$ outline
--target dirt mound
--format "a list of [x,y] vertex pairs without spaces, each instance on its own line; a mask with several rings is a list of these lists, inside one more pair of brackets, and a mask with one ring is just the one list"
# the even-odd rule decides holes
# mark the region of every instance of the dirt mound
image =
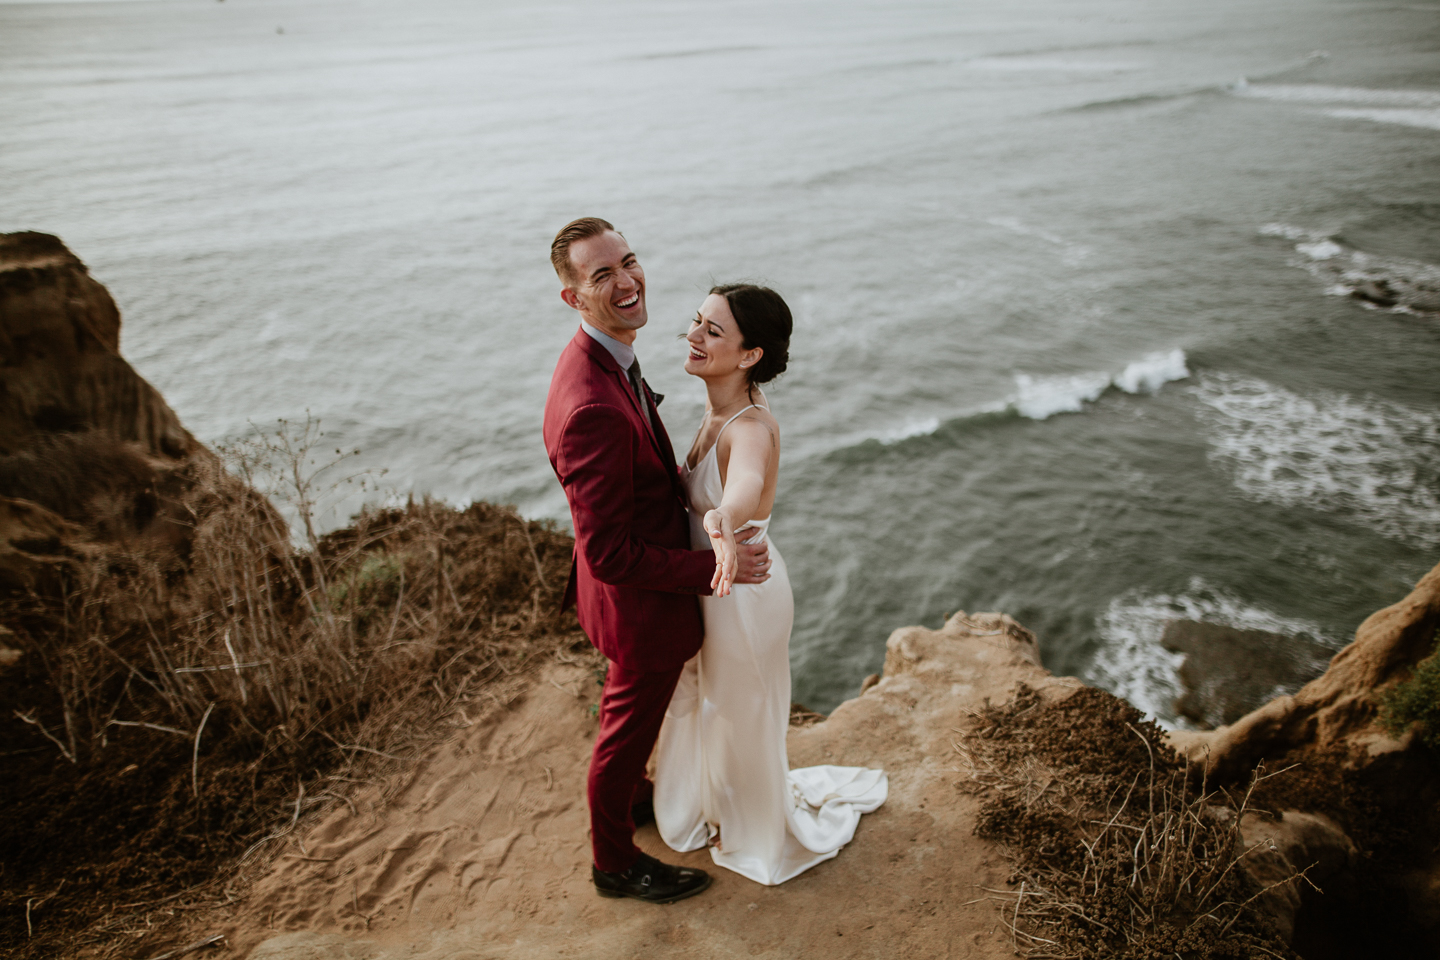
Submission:
[[820,721],[800,713],[788,736],[791,763],[885,766],[890,779],[890,800],[862,821],[855,839],[837,856],[779,887],[765,887],[713,866],[705,851],[676,855],[646,826],[637,837],[643,849],[666,860],[710,868],[717,880],[704,895],[667,907],[598,899],[590,883],[584,787],[598,694],[596,660],[567,652],[530,682],[525,695],[485,724],[455,718],[454,737],[400,777],[362,789],[289,838],[244,903],[197,921],[187,936],[226,932],[233,955],[262,960],[525,958],[742,957],[1009,957],[1013,946],[983,888],[1000,886],[1010,869],[993,844],[972,835],[979,800],[957,789],[956,730],[991,697],[1008,699],[1022,682],[1068,690],[1076,684],[1052,679],[1039,666],[1033,639],[1007,617],[956,615],[940,631],[908,627],[889,638],[885,678]]
[[218,511],[201,524],[190,558],[157,578],[156,568],[109,552],[68,564],[61,597],[25,596],[0,603],[6,646],[19,652],[18,662],[0,675],[0,693],[18,710],[0,726],[0,745],[10,774],[0,799],[0,936],[22,957],[52,957],[87,944],[114,946],[141,932],[136,948],[169,941],[166,927],[195,907],[231,899],[234,862],[286,836],[291,818],[345,801],[352,779],[416,753],[448,732],[442,717],[483,716],[523,687],[528,662],[582,641],[572,617],[559,615],[553,584],[562,584],[572,546],[569,537],[485,503],[462,510],[417,503],[405,510],[364,514],[355,526],[325,539],[314,556],[271,541],[246,542]]
[[195,442],[160,396],[120,357],[120,314],[106,291],[56,237],[31,233],[0,236],[0,528],[0,748],[9,774],[0,793],[0,938],[15,957],[69,956],[88,945],[145,953],[187,911],[232,897],[233,864],[254,846],[274,841],[299,814],[343,802],[344,785],[372,764],[393,763],[437,740],[436,720],[459,709],[475,715],[514,695],[528,660],[577,641],[577,626],[556,604],[571,555],[570,537],[485,503],[460,511],[427,502],[363,514],[345,531],[297,546],[271,503],[245,481],[288,475],[298,513],[305,519],[315,476],[308,467],[323,434],[310,422],[236,444],[226,462]]

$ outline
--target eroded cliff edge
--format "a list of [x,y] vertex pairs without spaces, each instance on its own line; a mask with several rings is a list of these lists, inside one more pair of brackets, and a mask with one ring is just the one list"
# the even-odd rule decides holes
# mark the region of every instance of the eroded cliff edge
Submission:
[[1316,957],[1354,955],[1346,951],[1379,949],[1357,938],[1362,933],[1394,935],[1391,956],[1440,956],[1440,757],[1413,730],[1397,739],[1378,722],[1381,696],[1412,675],[1418,663],[1435,651],[1440,621],[1440,569],[1439,565],[1422,578],[1406,598],[1369,616],[1356,631],[1355,640],[1334,656],[1326,672],[1290,696],[1277,697],[1233,723],[1210,731],[1173,732],[1171,742],[1216,783],[1237,783],[1259,767],[1272,772],[1294,766],[1295,773],[1262,786],[1261,795],[1272,810],[1288,812],[1268,830],[1282,840],[1280,856],[1258,866],[1259,872],[1272,877],[1313,864],[1322,894],[1297,885],[1276,908],[1293,918],[1300,947]]
[[177,549],[187,537],[188,521],[173,508],[178,498],[195,483],[187,470],[212,455],[192,437],[158,392],[120,356],[120,312],[108,292],[58,238],[41,233],[0,234],[0,587],[26,589],[49,577],[56,557],[95,541],[153,538]]

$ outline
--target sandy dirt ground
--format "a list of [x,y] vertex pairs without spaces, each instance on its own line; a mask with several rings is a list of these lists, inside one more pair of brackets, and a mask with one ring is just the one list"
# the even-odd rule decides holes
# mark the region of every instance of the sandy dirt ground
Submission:
[[778,887],[765,887],[712,865],[707,851],[674,854],[649,826],[637,834],[642,849],[671,862],[708,867],[717,879],[698,897],[668,906],[600,899],[591,887],[584,780],[595,723],[588,710],[599,694],[593,671],[584,664],[549,663],[524,697],[492,721],[467,727],[386,789],[366,787],[290,841],[224,925],[230,956],[261,960],[497,960],[504,958],[762,957],[993,958],[1014,956],[1009,930],[990,891],[1004,891],[1008,868],[997,847],[972,835],[979,800],[956,786],[968,777],[954,743],[986,699],[1004,702],[1022,680],[1058,697],[1079,684],[1044,672],[1030,637],[1000,615],[955,616],[939,631],[906,627],[889,638],[884,679],[813,727],[792,727],[788,741],[792,767],[823,763],[884,767],[890,777],[889,801],[862,821],[855,839],[839,856]]

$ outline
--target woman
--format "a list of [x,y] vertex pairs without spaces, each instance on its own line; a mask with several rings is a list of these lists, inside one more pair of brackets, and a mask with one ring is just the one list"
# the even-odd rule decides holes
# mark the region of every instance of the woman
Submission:
[[734,584],[737,540],[764,540],[775,498],[780,446],[778,425],[759,386],[785,371],[792,320],[788,307],[776,292],[746,283],[714,287],[700,308],[687,336],[686,372],[705,381],[707,411],[681,471],[690,498],[692,547],[716,551],[714,595],[702,599],[706,638],[700,652],[686,666],[667,713],[657,749],[654,807],[659,833],[670,847],[684,852],[709,844],[714,862],[763,884],[777,884],[834,855],[851,839],[861,814],[876,809],[886,798],[888,786],[883,770],[828,765],[789,771],[786,746],[790,701],[788,645],[794,603],[784,561],[774,543],[770,544],[771,577],[762,584]]

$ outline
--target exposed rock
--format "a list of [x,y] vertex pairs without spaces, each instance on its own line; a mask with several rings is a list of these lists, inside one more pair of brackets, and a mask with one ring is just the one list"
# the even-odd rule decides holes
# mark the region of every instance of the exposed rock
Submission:
[[1377,280],[1363,280],[1357,284],[1350,294],[1353,298],[1373,303],[1382,307],[1392,307],[1399,301],[1399,297],[1392,291],[1387,281],[1383,279]]
[[[1279,820],[1249,813],[1241,820],[1241,834],[1247,853],[1243,862],[1251,875],[1268,889],[1261,899],[1261,903],[1287,941],[1294,937],[1297,916],[1301,908],[1304,881],[1322,887],[1349,870],[1358,854],[1356,845],[1333,820],[1322,815],[1288,811]],[[1301,872],[1305,880],[1293,880]]]
[[108,291],[88,274],[86,267],[57,237],[37,232],[0,234],[0,360],[5,372],[0,384],[0,454],[16,454],[47,435],[97,430],[117,440],[134,442],[151,455],[180,459],[194,452],[199,446],[156,390],[120,357],[120,314]]
[[[1440,623],[1440,568],[1431,570],[1405,599],[1370,616],[1357,630],[1355,640],[1335,656],[1326,672],[1291,696],[1280,696],[1229,725],[1209,732],[1177,731],[1170,738],[1173,745],[1200,765],[1212,783],[1237,783],[1264,761],[1271,773],[1293,763],[1310,783],[1288,789],[1287,809],[1336,810],[1348,842],[1363,840],[1363,854],[1354,877],[1341,872],[1311,904],[1308,890],[1298,891],[1300,918],[1308,917],[1312,941],[1333,940],[1336,932],[1353,933],[1358,919],[1384,909],[1394,914],[1382,922],[1388,934],[1421,950],[1440,951],[1440,912],[1435,895],[1440,886],[1440,759],[1411,733],[1397,740],[1377,724],[1378,694],[1407,677],[1418,662],[1429,654]],[[1298,870],[1310,848],[1284,858]],[[1306,933],[1297,919],[1297,942]]]
[[1296,247],[1305,257],[1299,264],[1334,291],[1345,293],[1369,308],[1424,315],[1440,312],[1440,266],[1406,258],[1378,256],[1345,246],[1334,238],[1311,235]]
[[159,393],[120,356],[120,314],[111,296],[59,239],[44,233],[0,234],[0,462],[0,589],[33,589],[48,581],[58,563],[106,541],[157,540],[172,548],[183,547],[193,521],[178,504],[181,496],[194,485],[196,465],[214,466],[214,458],[183,426]]
[[37,504],[23,500],[0,497],[0,591],[41,589],[52,581],[56,559],[64,556],[64,543],[76,544],[87,539],[80,528]]
[[1210,732],[1178,732],[1171,737],[1177,748],[1205,766],[1209,775],[1222,781],[1243,777],[1262,760],[1281,758],[1297,750],[1320,751],[1344,741],[1374,755],[1403,748],[1375,724],[1377,692],[1408,676],[1415,664],[1428,655],[1440,620],[1440,568],[1433,568],[1405,599],[1368,617],[1356,632],[1356,640],[1336,654],[1326,672],[1291,696],[1280,696],[1229,725]]
[[1299,680],[1311,678],[1322,670],[1330,652],[1306,638],[1190,620],[1168,622],[1160,643],[1168,650],[1186,654],[1178,673],[1185,692],[1175,702],[1177,713],[1208,729],[1233,722],[1286,688],[1294,690]]

